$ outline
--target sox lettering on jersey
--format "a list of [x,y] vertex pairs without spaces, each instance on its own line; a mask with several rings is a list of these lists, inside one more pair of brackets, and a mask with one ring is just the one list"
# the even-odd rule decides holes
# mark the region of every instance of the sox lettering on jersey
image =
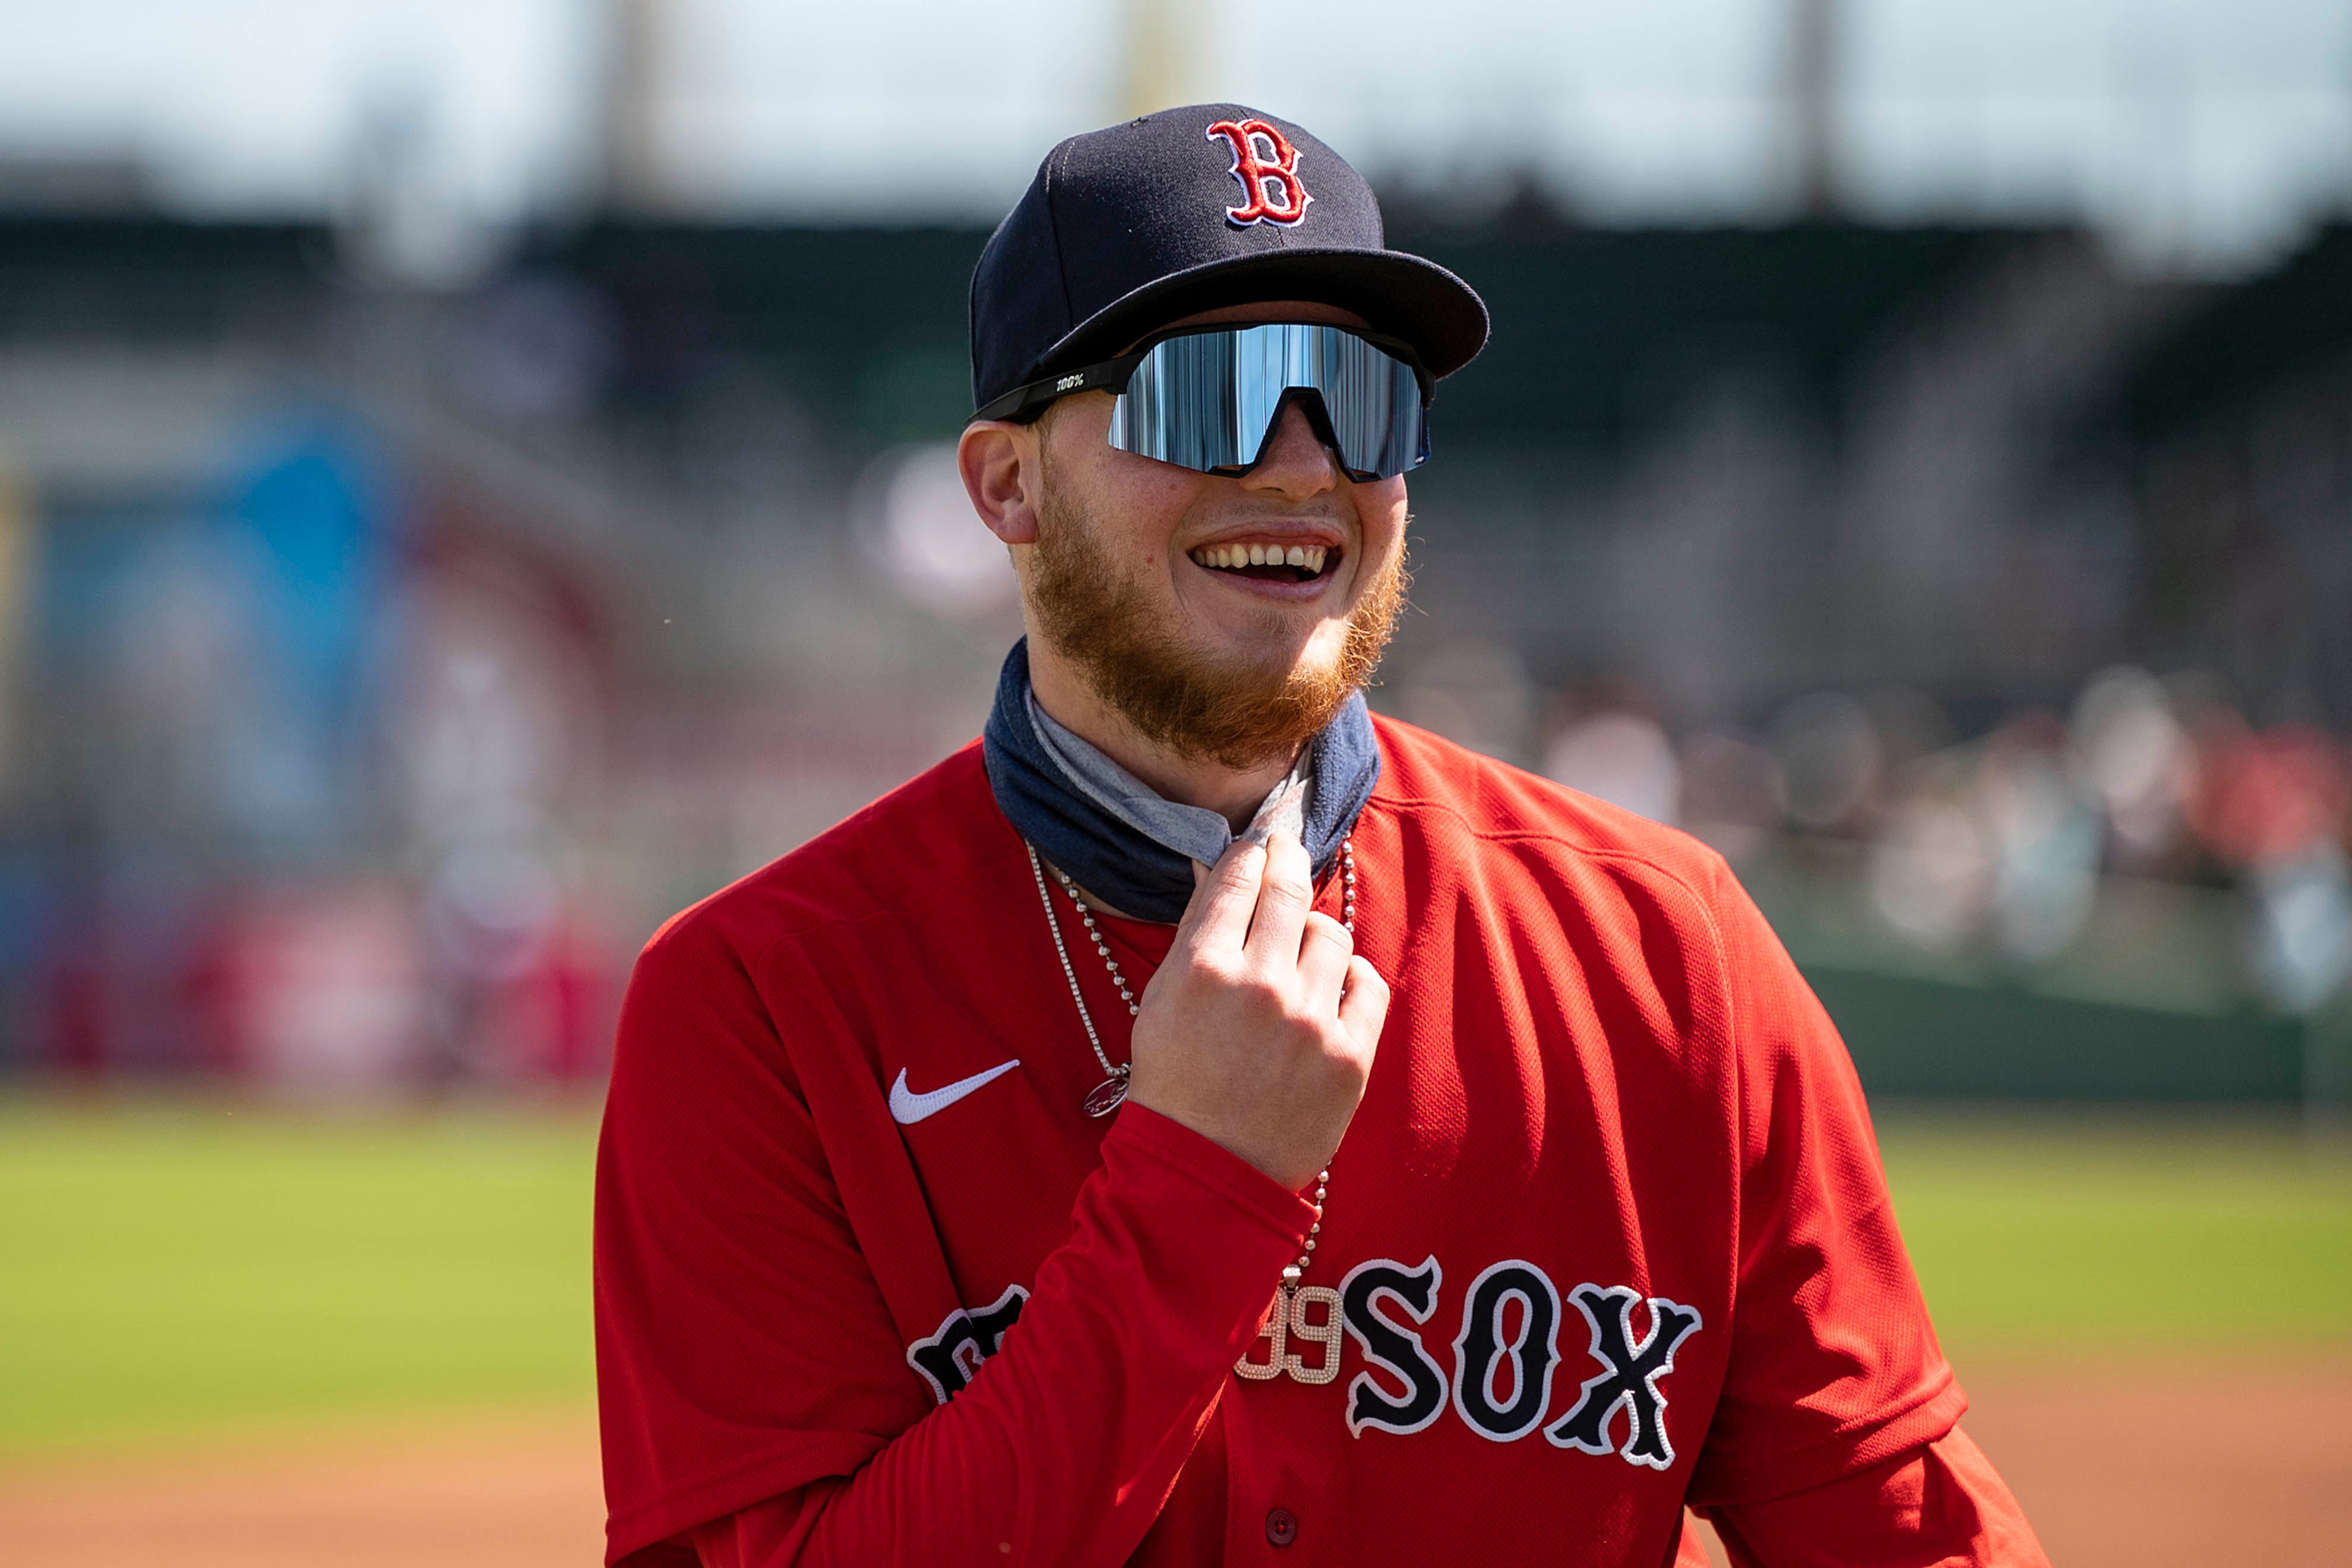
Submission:
[[909,1365],[929,1383],[937,1400],[941,1405],[967,1386],[983,1361],[1002,1349],[1002,1338],[1018,1319],[1029,1292],[1017,1283],[1009,1286],[990,1307],[974,1310],[959,1308],[949,1314],[933,1334],[908,1346],[906,1358]]
[[[1454,1406],[1465,1423],[1479,1435],[1502,1443],[1524,1436],[1540,1424],[1548,1405],[1553,1368],[1559,1359],[1555,1333],[1559,1313],[1558,1295],[1549,1279],[1532,1265],[1515,1258],[1491,1265],[1475,1279],[1466,1295],[1460,1332],[1454,1342]],[[1506,1338],[1506,1314],[1516,1317],[1517,1331]]]
[[[1446,1407],[1446,1375],[1424,1350],[1416,1328],[1428,1321],[1435,1310],[1443,1272],[1433,1255],[1412,1271],[1388,1259],[1372,1259],[1351,1268],[1340,1286],[1343,1321],[1370,1366],[1395,1379],[1402,1393],[1393,1396],[1383,1392],[1372,1371],[1360,1372],[1349,1384],[1347,1419],[1351,1436],[1360,1436],[1366,1426],[1404,1435],[1420,1432],[1434,1422]],[[1410,1318],[1414,1329],[1391,1324],[1379,1310],[1384,1296]]]
[[1630,1324],[1633,1304],[1646,1300],[1630,1288],[1582,1284],[1570,1296],[1591,1325],[1592,1354],[1608,1369],[1584,1383],[1578,1404],[1545,1434],[1554,1445],[1601,1454],[1612,1453],[1611,1421],[1620,1406],[1627,1408],[1629,1430],[1619,1454],[1630,1463],[1664,1471],[1675,1458],[1663,1419],[1666,1401],[1657,1381],[1672,1371],[1675,1348],[1701,1325],[1698,1311],[1661,1298],[1646,1298],[1651,1324],[1646,1337],[1633,1341]]
[[1299,153],[1282,132],[1265,121],[1254,118],[1238,121],[1220,121],[1206,127],[1209,140],[1223,139],[1230,143],[1234,159],[1231,172],[1241,183],[1245,196],[1242,205],[1227,208],[1225,217],[1237,227],[1263,222],[1289,227],[1300,222],[1312,198],[1297,174]]
[[[1559,1363],[1559,1292],[1540,1266],[1509,1258],[1482,1269],[1464,1295],[1451,1375],[1427,1350],[1422,1334],[1438,1310],[1444,1272],[1433,1255],[1412,1268],[1389,1258],[1368,1259],[1349,1270],[1338,1289],[1306,1287],[1276,1301],[1259,1337],[1272,1341],[1266,1362],[1244,1361],[1242,1375],[1266,1379],[1286,1370],[1302,1384],[1319,1384],[1338,1379],[1342,1335],[1353,1339],[1367,1365],[1348,1384],[1344,1418],[1353,1437],[1371,1429],[1404,1436],[1426,1431],[1450,1406],[1469,1429],[1496,1443],[1524,1439],[1544,1423]],[[1628,1287],[1584,1283],[1568,1294],[1590,1330],[1590,1352],[1602,1369],[1582,1382],[1575,1402],[1544,1434],[1553,1447],[1622,1458],[1636,1467],[1665,1471],[1675,1461],[1660,1381],[1673,1372],[1675,1352],[1703,1325],[1698,1310]],[[909,1346],[906,1357],[942,1404],[967,1385],[1019,1316],[1028,1292],[1014,1284],[985,1310],[957,1309],[932,1335]],[[1646,1310],[1647,1330],[1635,1335],[1635,1307]],[[1316,1347],[1312,1361],[1288,1347],[1294,1341]]]

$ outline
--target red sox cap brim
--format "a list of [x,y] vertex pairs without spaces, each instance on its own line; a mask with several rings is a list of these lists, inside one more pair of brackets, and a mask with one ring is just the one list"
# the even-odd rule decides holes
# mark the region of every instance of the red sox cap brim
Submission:
[[1373,330],[1410,343],[1433,376],[1443,377],[1468,363],[1483,348],[1489,331],[1489,316],[1480,298],[1461,278],[1436,263],[1405,252],[1359,247],[1297,248],[1213,260],[1156,279],[1103,307],[1054,344],[1040,363],[1041,375],[1116,356],[1143,337],[1188,316],[1230,306],[1295,300],[1331,305],[1360,315]]

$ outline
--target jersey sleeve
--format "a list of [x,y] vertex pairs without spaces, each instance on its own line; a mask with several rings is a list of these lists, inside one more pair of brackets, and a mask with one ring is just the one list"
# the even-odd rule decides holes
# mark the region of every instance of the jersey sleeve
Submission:
[[1861,1087],[1836,1029],[1748,896],[1718,861],[1716,908],[1733,1022],[1740,1166],[1731,1344],[1727,1379],[1691,1483],[1694,1507],[1755,1501],[1822,1486],[1944,1436],[1965,1408],[1965,1399],[1939,1348],[1895,1223]]
[[1887,1563],[1933,1563],[1958,1568],[2048,1568],[2048,1559],[2013,1496],[1984,1454],[1958,1426],[1933,1442],[1824,1486],[1758,1503],[1716,1509],[1709,1515],[1734,1568],[1881,1568]]
[[1075,1204],[1070,1237],[1042,1264],[1020,1317],[961,1392],[940,1405],[913,1371],[874,1270],[863,1254],[760,988],[727,944],[690,926],[663,934],[641,959],[625,1005],[598,1162],[595,1275],[599,1393],[608,1497],[608,1563],[691,1563],[695,1530],[773,1499],[751,1521],[790,1520],[747,1563],[1121,1562],[1149,1528],[1313,1215],[1306,1203],[1213,1142],[1138,1105],[1123,1109]]

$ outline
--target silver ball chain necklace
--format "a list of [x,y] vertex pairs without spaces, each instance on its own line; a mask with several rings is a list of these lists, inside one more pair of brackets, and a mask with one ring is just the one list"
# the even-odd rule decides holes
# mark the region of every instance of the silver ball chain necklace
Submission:
[[[1280,1293],[1259,1328],[1258,1339],[1273,1341],[1267,1361],[1255,1362],[1247,1352],[1234,1368],[1240,1377],[1263,1381],[1286,1373],[1303,1384],[1324,1384],[1338,1377],[1343,1329],[1339,1291],[1327,1286],[1307,1286],[1301,1282],[1318,1245],[1329,1175],[1328,1166],[1318,1174],[1313,1202],[1313,1219],[1297,1260],[1284,1268]],[[1091,1118],[1106,1117],[1123,1104],[1128,1093],[1131,1065],[1111,1063],[1087,1007],[1055,911],[1042,858],[1024,839],[1033,874],[1061,966],[1087,1038],[1107,1077],[1082,1101],[1083,1110]],[[1132,1019],[1139,1014],[1139,1005],[1081,891],[1066,873],[1055,866],[1054,877],[1077,912]],[[1355,921],[1357,882],[1351,837],[1341,843],[1343,925],[1352,938]],[[1319,1362],[1312,1365],[1287,1345],[1293,1338],[1322,1347]]]

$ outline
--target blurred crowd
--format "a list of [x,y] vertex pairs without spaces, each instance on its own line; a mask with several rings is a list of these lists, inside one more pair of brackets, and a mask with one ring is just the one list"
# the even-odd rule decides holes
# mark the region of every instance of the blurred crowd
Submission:
[[[216,483],[142,513],[58,501],[38,534],[15,516],[17,570],[0,629],[21,674],[0,725],[11,741],[0,855],[0,1063],[79,1076],[232,1073],[315,1095],[597,1080],[635,945],[669,911],[774,856],[969,738],[1016,617],[1004,558],[972,523],[942,446],[888,447],[823,504],[694,542],[683,589],[620,552],[553,545],[432,460],[394,460],[364,421],[283,406],[244,426]],[[1633,674],[1538,682],[1514,646],[1470,636],[1447,614],[1402,639],[1373,699],[1389,710],[1709,842],[1750,879],[1793,859],[1827,872],[1884,935],[1913,950],[2025,970],[2061,960],[2105,900],[2154,886],[2189,890],[2233,910],[2235,994],[2282,1014],[2316,1014],[2352,989],[2352,745],[2317,726],[2256,722],[2220,675],[2115,667],[2091,677],[2063,708],[1948,704],[1908,686],[1820,690],[1761,709],[1754,727],[1674,723],[1671,704]]]
[[1685,826],[1741,867],[1791,843],[1850,846],[1874,919],[1904,942],[1932,952],[1976,952],[2027,965],[2056,958],[2081,933],[2104,888],[2135,879],[2230,889],[2243,900],[2243,967],[2249,987],[2277,1008],[2311,1013],[2344,991],[2352,960],[2352,746],[2314,727],[2250,724],[2217,678],[2192,670],[2160,679],[2139,668],[2119,666],[2087,681],[2066,712],[2027,710],[1965,740],[1942,707],[1922,692],[1900,689],[1809,694],[1785,705],[1761,733],[1711,728],[1672,736],[1638,688],[1604,682],[1568,700],[1540,762],[1549,776],[1651,818]]
[[[1009,576],[934,447],[889,448],[812,528],[699,547],[707,652],[666,669],[618,627],[630,613],[667,604],[589,552],[552,550],[422,467],[388,465],[362,425],[280,414],[255,427],[219,493],[160,517],[79,516],[52,530],[11,634],[41,658],[6,722],[18,745],[0,863],[0,1061],[75,1075],[232,1073],[312,1094],[596,1080],[634,948],[667,912],[772,857],[961,743],[976,727],[993,661],[1014,630]],[[2273,1010],[2311,1015],[2347,994],[2352,953],[2352,745],[2315,726],[2252,722],[2220,676],[2113,667],[2090,679],[2063,710],[1967,710],[1906,687],[1816,691],[1780,705],[1754,728],[1674,725],[1650,687],[1626,675],[1538,686],[1511,647],[1474,637],[1402,644],[1374,698],[1384,708],[1710,843],[1748,876],[1793,857],[1829,869],[1885,935],[1918,951],[2031,967],[2058,960],[2116,890],[2163,884],[2234,901],[2243,995]]]
[[17,684],[0,872],[0,1058],[72,1074],[234,1072],[335,1092],[385,1084],[576,1079],[599,1071],[610,1025],[616,948],[581,855],[577,825],[593,806],[611,679],[590,589],[576,569],[432,497],[406,493],[361,429],[345,419],[283,412],[253,426],[226,485],[145,516],[68,513],[44,534],[38,569],[9,601],[9,641],[34,653],[40,678]]

